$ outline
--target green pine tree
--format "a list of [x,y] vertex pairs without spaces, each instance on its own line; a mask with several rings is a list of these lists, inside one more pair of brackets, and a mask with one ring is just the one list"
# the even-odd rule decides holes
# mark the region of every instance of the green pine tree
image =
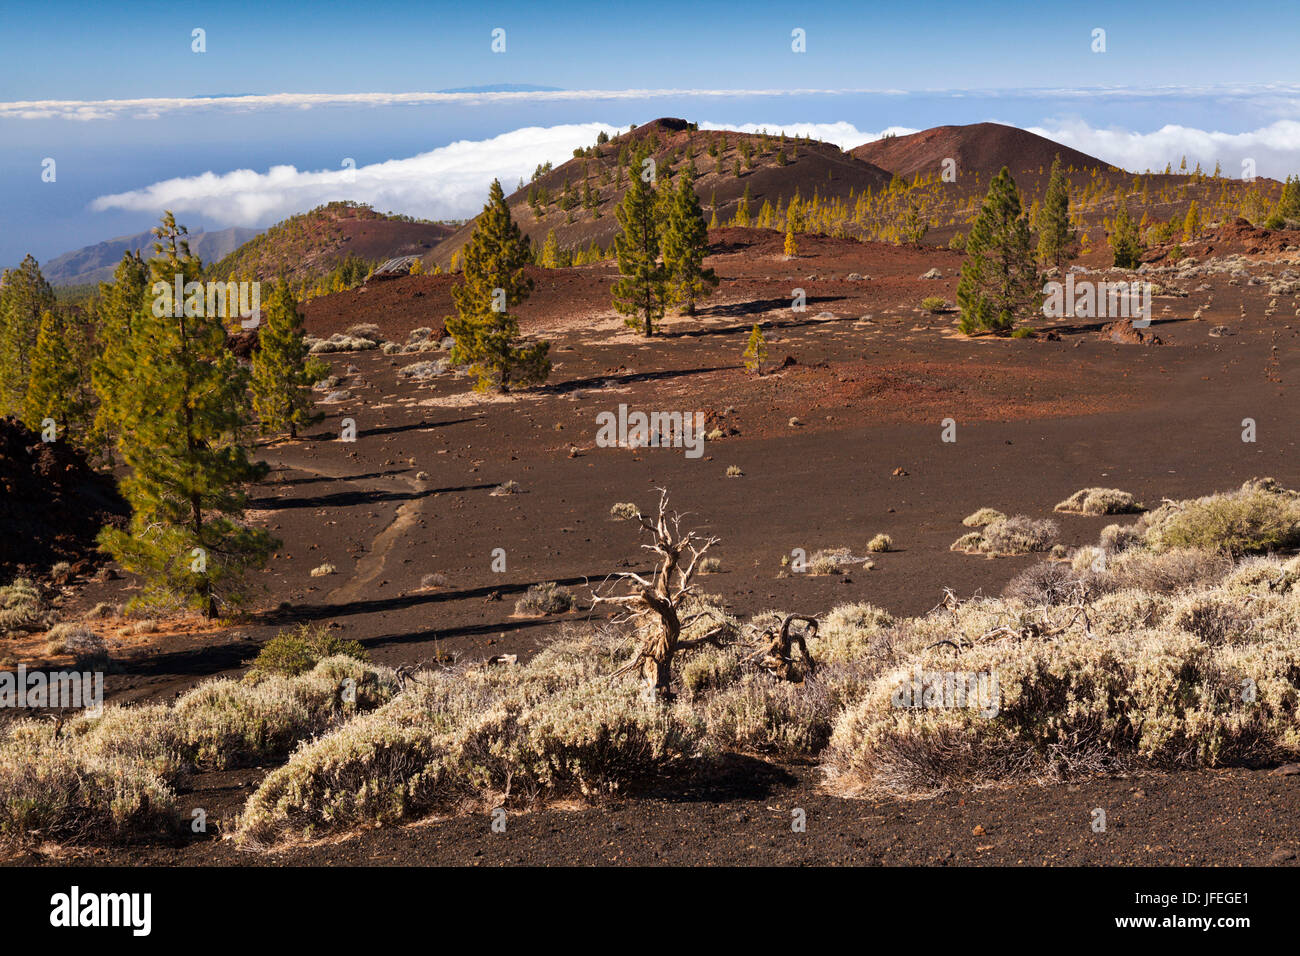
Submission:
[[708,232],[694,185],[693,171],[688,168],[682,172],[668,212],[662,247],[664,264],[670,300],[686,315],[694,315],[698,299],[708,297],[719,283],[714,271],[702,266],[708,251]]
[[140,413],[140,392],[135,386],[137,362],[134,336],[140,323],[140,314],[146,302],[149,268],[137,253],[127,252],[117,266],[111,283],[101,283],[99,289],[99,353],[91,364],[92,385],[97,401],[93,430],[95,444],[108,452],[109,457],[118,437],[130,428]]
[[455,341],[450,358],[454,363],[468,365],[477,378],[477,387],[508,391],[511,386],[542,383],[550,373],[549,342],[520,345],[518,322],[509,310],[524,301],[532,290],[533,282],[524,272],[532,257],[529,241],[511,217],[500,183],[494,180],[490,188],[489,199],[477,221],[475,232],[463,250],[463,281],[451,290],[458,315],[447,318],[446,326]]
[[1008,170],[1005,166],[993,181],[967,239],[966,254],[957,291],[962,330],[968,334],[982,330],[1004,333],[1012,330],[1017,319],[1030,311],[1041,299],[1040,280],[1030,248],[1030,229],[1022,211],[1018,190]]
[[766,340],[759,323],[755,323],[751,331],[743,357],[746,370],[750,372],[761,372],[768,353]]
[[621,232],[615,240],[620,277],[612,287],[613,305],[620,313],[630,316],[626,323],[633,328],[640,324],[646,337],[652,335],[654,322],[663,317],[667,292],[664,268],[659,264],[660,242],[660,223],[656,214],[657,192],[649,169],[641,164],[645,153],[638,152],[632,164],[634,172],[616,213]]
[[42,431],[47,419],[54,421],[60,438],[71,428],[70,439],[84,448],[89,444],[92,399],[86,373],[86,360],[89,348],[86,322],[79,316],[74,318],[60,310],[46,310],[42,315],[37,338],[30,359],[30,378],[24,402],[24,422],[35,431]]
[[1112,226],[1109,242],[1113,257],[1114,266],[1120,268],[1133,269],[1138,267],[1141,255],[1144,251],[1138,227],[1129,214],[1126,206],[1122,204]]
[[1036,223],[1038,234],[1038,261],[1045,266],[1063,267],[1071,258],[1077,238],[1070,222],[1069,211],[1069,183],[1061,167],[1059,153],[1053,161],[1049,181],[1043,203],[1038,212]]
[[253,408],[263,434],[287,430],[291,438],[298,438],[298,429],[318,422],[325,416],[316,411],[311,395],[311,385],[325,377],[329,369],[326,363],[310,355],[304,340],[303,319],[293,292],[282,277],[273,287],[258,328],[258,344],[251,357],[251,389]]
[[1288,175],[1284,188],[1278,203],[1277,212],[1283,221],[1290,220],[1300,220],[1300,176]]
[[211,617],[240,598],[240,580],[247,569],[261,567],[278,543],[265,530],[248,527],[242,520],[246,502],[243,486],[264,476],[268,466],[252,461],[240,435],[247,423],[247,376],[228,348],[222,318],[206,314],[202,294],[185,295],[177,316],[169,289],[200,280],[202,265],[189,249],[185,231],[168,211],[154,233],[158,238],[150,265],[152,300],[142,303],[133,337],[136,359],[134,389],[138,390],[138,415],[118,437],[118,448],[130,471],[119,487],[133,510],[128,529],[107,528],[100,534],[100,546],[126,568],[146,579],[146,595],[182,600]]
[[36,258],[28,254],[17,269],[6,270],[0,278],[0,415],[10,414],[21,417],[25,409],[25,398],[30,377],[30,362],[43,314],[57,307],[53,290],[43,276]]

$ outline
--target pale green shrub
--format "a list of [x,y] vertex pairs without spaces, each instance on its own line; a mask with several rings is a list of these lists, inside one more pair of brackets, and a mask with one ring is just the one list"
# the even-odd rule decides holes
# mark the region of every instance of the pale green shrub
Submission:
[[955,541],[949,550],[996,555],[1019,555],[1048,550],[1059,529],[1054,521],[1046,520],[1035,520],[1023,515],[1013,517],[994,520],[980,531],[968,533]]
[[1220,550],[1234,556],[1300,546],[1300,494],[1280,488],[1271,478],[1249,480],[1237,491],[1206,496],[1198,499],[1165,503],[1144,517],[1145,538],[1149,547],[1160,552],[1181,548],[1190,548],[1210,551]]
[[[1177,631],[1155,630],[1108,638],[1074,632],[1053,641],[993,642],[958,655],[924,650],[913,661],[924,670],[996,674],[1000,691],[999,710],[992,718],[973,708],[910,709],[893,706],[896,688],[914,677],[908,665],[880,677],[864,697],[840,715],[823,761],[832,790],[848,795],[872,792],[922,793],[1001,780],[1057,779],[1108,770],[1262,764],[1300,754],[1300,726],[1294,717],[1300,701],[1300,647],[1280,641],[1214,646]],[[1257,691],[1253,703],[1243,699],[1242,685],[1249,678]]]
[[1132,513],[1144,510],[1131,494],[1117,489],[1092,487],[1080,490],[1055,506],[1054,511],[1090,515],[1098,515]]
[[985,526],[993,522],[1007,517],[1005,514],[995,509],[987,507],[983,507],[963,519],[962,524],[968,527],[977,528]]

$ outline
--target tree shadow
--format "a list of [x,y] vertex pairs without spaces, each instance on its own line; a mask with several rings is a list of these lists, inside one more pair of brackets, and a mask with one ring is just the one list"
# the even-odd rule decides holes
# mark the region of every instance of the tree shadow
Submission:
[[[745,302],[715,305],[697,309],[696,317],[736,317],[790,309],[792,299],[788,296],[753,300]],[[810,308],[816,304],[842,301],[848,297],[840,295],[828,296],[807,296],[804,303]]]
[[260,485],[273,488],[288,486],[296,486],[320,482],[341,481],[357,481],[389,477],[407,473],[414,470],[410,467],[352,475],[342,478],[325,475],[312,475],[304,477],[276,479],[273,475],[302,470],[293,466],[286,466],[275,470]]
[[663,381],[693,375],[697,375],[737,368],[738,364],[727,366],[711,366],[698,368],[641,372],[616,373],[597,375],[539,387],[536,391],[543,394],[552,394],[561,395],[575,390],[593,388],[608,384],[628,384],[640,382]]
[[[492,489],[498,487],[498,483],[483,483],[473,485],[453,486],[415,491],[350,490],[308,497],[276,497],[270,496],[252,499],[248,503],[251,508],[267,510],[284,510],[297,508],[348,507],[366,504],[375,504],[416,500],[439,494]],[[335,480],[350,482],[351,478]]]
[[[435,422],[425,421],[413,422],[361,429],[357,430],[357,438],[395,434],[426,430],[458,424],[477,421],[473,418],[461,418]],[[316,442],[337,441],[339,437],[337,432],[328,429],[301,436],[299,440]]]
[[691,766],[657,781],[649,782],[629,789],[629,794],[677,803],[725,803],[741,800],[766,799],[779,789],[796,784],[799,779],[785,768],[753,756],[729,752],[725,752],[714,757],[692,762]]
[[278,625],[309,622],[326,618],[404,610],[416,607],[477,598],[484,599],[495,593],[500,595],[503,602],[508,600],[507,596],[525,593],[532,586],[545,582],[553,582],[565,586],[585,585],[604,579],[602,574],[595,577],[573,577],[561,579],[549,577],[527,582],[505,583],[455,590],[424,590],[391,597],[360,600],[337,604],[304,604],[266,612],[259,618],[262,623]]

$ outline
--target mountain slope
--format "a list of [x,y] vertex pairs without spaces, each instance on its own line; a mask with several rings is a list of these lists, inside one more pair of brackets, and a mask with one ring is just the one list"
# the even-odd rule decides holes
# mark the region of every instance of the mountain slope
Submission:
[[295,282],[325,274],[351,256],[373,263],[405,255],[424,255],[454,231],[455,226],[378,213],[368,206],[347,202],[334,202],[284,220],[238,248],[215,264],[210,271],[215,276],[267,280],[283,275]]
[[[63,254],[42,265],[42,272],[52,286],[72,286],[109,281],[124,252],[139,250],[147,259],[152,251],[153,236],[149,231],[133,235],[118,237]],[[189,238],[191,250],[207,263],[228,255],[244,243],[257,236],[263,230],[241,227],[232,227],[224,230],[192,233]]]
[[1013,176],[1049,170],[1055,156],[1060,155],[1063,167],[1073,166],[1076,171],[1117,170],[1101,160],[1022,129],[994,123],[980,123],[960,126],[942,126],[903,136],[888,137],[854,148],[851,154],[909,180],[918,174],[936,176],[942,173],[944,159],[955,159],[958,181],[964,174],[977,173],[986,182],[1006,165]]
[[[649,144],[661,178],[666,167],[676,171],[685,167],[689,149],[697,170],[696,187],[706,218],[712,215],[711,201],[715,200],[719,223],[724,224],[734,215],[748,188],[750,214],[756,218],[764,201],[788,201],[797,191],[804,199],[814,196],[848,198],[850,194],[887,187],[891,176],[878,166],[848,154],[832,144],[771,135],[701,130],[681,119],[661,118],[594,146],[507,196],[507,203],[519,227],[539,246],[553,229],[560,248],[588,247],[593,241],[606,249],[619,231],[614,212],[628,183],[626,162],[638,145]],[[474,229],[474,221],[464,225],[426,257],[427,264],[447,268],[453,254],[468,240]],[[547,193],[551,202],[538,212],[529,205],[529,196]],[[590,185],[592,208],[583,203],[584,183]],[[572,208],[563,209],[567,182]],[[742,168],[736,176],[737,160]]]

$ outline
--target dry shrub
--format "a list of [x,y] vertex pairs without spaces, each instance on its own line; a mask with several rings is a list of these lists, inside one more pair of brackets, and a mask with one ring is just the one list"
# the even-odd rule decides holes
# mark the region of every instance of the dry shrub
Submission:
[[1209,644],[1238,643],[1249,640],[1254,629],[1254,622],[1250,612],[1236,597],[1215,591],[1203,593],[1195,593],[1182,596],[1174,603],[1166,620],[1169,625],[1190,634]]
[[1158,553],[1187,547],[1209,551],[1222,550],[1233,557],[1300,546],[1300,493],[1283,489],[1271,478],[1249,480],[1236,491],[1211,495],[1192,500],[1168,501],[1143,518],[1146,544]]
[[704,703],[703,716],[710,740],[721,749],[781,756],[787,758],[814,754],[820,751],[829,739],[836,708],[834,699],[823,684],[814,680],[807,680],[800,684],[774,680],[769,674],[750,672],[718,693],[710,695]]
[[342,640],[324,627],[302,624],[295,628],[282,631],[264,644],[253,662],[250,670],[245,676],[245,681],[255,681],[264,675],[275,674],[294,676],[309,671],[321,661],[337,655],[344,655],[363,662],[368,660],[368,654],[359,642]]
[[314,834],[378,822],[392,822],[438,811],[530,804],[537,796],[590,795],[615,792],[634,782],[656,776],[693,757],[705,734],[701,720],[683,705],[667,707],[642,698],[631,686],[561,675],[550,661],[532,674],[533,663],[503,677],[432,674],[423,688],[300,749],[287,764],[272,772],[249,800],[240,819],[240,838],[254,845],[271,843],[290,833]]
[[1141,529],[1136,525],[1127,525],[1111,524],[1102,529],[1099,538],[1099,544],[1102,549],[1109,554],[1116,554],[1144,546],[1144,537]]
[[1058,562],[1044,561],[1020,571],[1008,584],[1003,592],[1003,596],[1032,605],[1057,605],[1069,602],[1078,596],[1083,585],[1082,577],[1071,568]]
[[104,669],[108,667],[110,660],[106,644],[102,637],[83,624],[72,622],[64,622],[54,626],[46,633],[45,653],[56,655],[65,654],[73,657],[75,667],[84,670]]
[[847,663],[865,660],[878,656],[881,643],[886,640],[885,633],[894,623],[893,617],[885,611],[873,605],[865,602],[838,606],[826,615],[811,649],[819,664]]
[[530,586],[525,593],[516,603],[515,612],[522,615],[543,615],[565,613],[574,607],[574,596],[568,589],[561,587],[554,582],[545,582]]
[[104,840],[154,832],[174,822],[176,783],[184,771],[202,768],[228,768],[282,760],[300,743],[388,700],[397,688],[391,671],[374,669],[345,655],[322,660],[312,671],[293,678],[274,674],[251,683],[223,679],[205,682],[172,703],[106,707],[99,715],[84,713],[69,720],[56,738],[50,722],[19,721],[0,738],[0,831],[14,839],[42,838]]
[[951,546],[951,550],[994,555],[1019,555],[1044,551],[1049,548],[1059,529],[1055,522],[1046,519],[1036,520],[1023,515],[995,520],[979,531],[964,535]]
[[1091,487],[1078,491],[1054,507],[1054,511],[1087,515],[1099,515],[1133,513],[1144,510],[1131,494],[1117,489]]
[[[1108,770],[1262,764],[1300,754],[1300,727],[1295,717],[1300,698],[1300,650],[1293,641],[1276,640],[1239,646],[1210,646],[1188,634],[1162,629],[1109,637],[1074,632],[1053,641],[1001,641],[984,644],[957,656],[928,650],[912,662],[924,671],[958,671],[996,675],[1000,696],[998,713],[990,718],[974,708],[907,708],[894,706],[896,688],[913,679],[913,667],[905,666],[878,679],[867,694],[839,717],[823,761],[831,789],[846,795],[880,792],[911,795],[1005,780],[1055,780]],[[1242,686],[1248,678],[1257,691],[1253,703],[1243,700]]]
[[993,522],[1008,517],[1003,513],[990,507],[982,507],[975,512],[965,517],[961,523],[967,527],[976,528],[983,527]]
[[34,838],[62,842],[121,839],[167,831],[175,825],[175,795],[168,783],[146,766],[125,756],[98,756],[84,753],[53,738],[53,727],[48,721],[16,721],[0,733],[0,837],[21,843]]
[[48,623],[50,609],[38,585],[29,578],[17,577],[10,584],[0,588],[0,636],[9,631],[40,630]]
[[1166,594],[1201,586],[1220,580],[1232,566],[1232,561],[1223,555],[1194,549],[1178,549],[1162,553],[1143,551],[1127,551],[1106,560],[1103,569],[1089,578],[1090,585],[1100,593],[1131,588]]
[[833,575],[840,574],[843,570],[843,566],[851,562],[853,558],[850,549],[843,547],[823,549],[817,551],[808,559],[807,572],[813,575]]

